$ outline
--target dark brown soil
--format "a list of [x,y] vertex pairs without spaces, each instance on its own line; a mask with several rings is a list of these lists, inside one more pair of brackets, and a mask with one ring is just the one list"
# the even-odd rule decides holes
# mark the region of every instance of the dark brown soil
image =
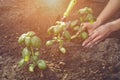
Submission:
[[[47,48],[44,44],[46,40],[50,39],[50,35],[49,37],[46,32],[48,27],[54,24],[55,21],[59,19],[62,15],[67,6],[69,0],[60,0],[66,2],[65,6],[52,8],[53,11],[50,11],[48,7],[41,3],[38,3],[39,0],[0,0],[0,80],[120,80],[120,31],[112,33],[110,37],[103,41],[99,44],[91,49],[86,49],[82,47],[81,46],[81,42],[80,44],[79,40],[75,42],[68,42],[64,44],[65,48],[66,46],[67,52],[65,55],[61,54],[57,48],[58,46],[57,44],[53,46]],[[27,32],[28,31],[35,31],[40,38],[41,38],[43,42],[43,46],[41,50],[39,50],[43,53],[41,54],[41,58],[46,60],[48,66],[46,70],[42,71],[36,68],[35,72],[31,74],[28,70],[28,66],[26,64],[24,68],[21,68],[23,69],[18,68],[18,63],[21,58],[21,51],[22,49],[17,42],[18,37],[23,33]],[[80,0],[78,5],[76,6],[75,10],[79,10],[78,9],[86,6],[91,7],[93,8],[96,16],[100,13],[107,3],[109,1],[105,0],[101,1],[97,0]],[[110,20],[120,17],[120,12],[119,12]],[[76,14],[72,13],[70,19],[72,19]]]

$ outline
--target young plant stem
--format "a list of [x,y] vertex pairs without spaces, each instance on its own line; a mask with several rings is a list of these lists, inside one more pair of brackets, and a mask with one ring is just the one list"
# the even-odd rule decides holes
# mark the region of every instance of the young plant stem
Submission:
[[66,23],[66,27],[63,31],[61,38],[63,38],[64,34],[65,31],[69,28],[71,21],[70,21]]
[[32,47],[30,47],[32,56],[34,56],[34,51]]
[[83,25],[81,24],[80,28],[79,29],[76,33],[75,36],[76,36],[76,37],[75,37],[70,38],[73,39],[77,37],[77,36],[80,36],[78,35],[84,30],[81,29]]
[[[34,51],[32,47],[30,46],[32,57],[34,56]],[[33,58],[32,62],[33,60],[33,64],[36,64],[36,62]]]

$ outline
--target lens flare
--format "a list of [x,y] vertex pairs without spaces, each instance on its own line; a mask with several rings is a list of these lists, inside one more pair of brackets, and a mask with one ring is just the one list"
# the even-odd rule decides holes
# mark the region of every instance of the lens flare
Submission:
[[61,0],[44,0],[45,3],[49,6],[53,6],[61,2],[59,1]]
[[67,4],[66,5],[67,1],[65,0],[37,0],[37,4],[40,8],[40,9],[43,13],[44,11],[46,15],[46,13],[49,14],[55,15],[58,14],[63,14],[64,10],[65,11]]

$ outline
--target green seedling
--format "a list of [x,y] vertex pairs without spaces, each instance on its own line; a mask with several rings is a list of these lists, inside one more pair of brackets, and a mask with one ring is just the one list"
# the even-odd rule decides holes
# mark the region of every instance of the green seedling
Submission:
[[54,34],[54,35],[53,39],[46,42],[46,45],[49,46],[53,45],[54,43],[58,43],[59,45],[59,49],[64,55],[66,52],[66,50],[63,46],[63,45],[66,40],[69,41],[71,40],[71,36],[69,31],[67,30],[69,26],[69,22],[68,21],[68,25],[64,22],[63,21],[64,19],[70,15],[70,13],[76,4],[77,2],[77,0],[71,0],[66,10],[63,15],[62,21],[57,21],[55,25],[50,27],[48,30],[48,34],[52,34],[50,33]]
[[79,17],[80,18],[71,22],[70,27],[76,32],[71,38],[71,39],[80,38],[83,40],[86,40],[89,36],[88,37],[88,32],[84,29],[83,28],[83,23],[88,22],[90,22],[92,25],[94,23],[95,19],[93,15],[93,10],[90,8],[87,7],[83,8],[78,11]]
[[[52,34],[54,35],[53,39],[46,42],[46,45],[49,46],[50,46],[57,42],[59,45],[59,50],[64,54],[66,53],[66,49],[63,47],[63,43],[64,44],[66,40],[69,41],[76,38],[81,38],[82,41],[87,39],[89,36],[88,37],[88,32],[84,29],[83,28],[83,23],[88,22],[90,22],[92,24],[94,23],[95,19],[93,15],[93,10],[90,8],[86,7],[84,8],[83,8],[78,11],[79,17],[79,19],[73,21],[69,21],[65,23],[66,22],[61,21],[57,21],[55,25],[50,27],[48,30],[48,34]],[[77,0],[71,0],[71,1],[68,8],[65,13],[66,15],[66,16],[70,14],[71,9],[73,8],[76,3]],[[71,36],[71,33],[69,32],[69,28],[73,28],[71,29],[75,31],[75,34]]]
[[66,41],[70,41],[71,40],[71,36],[68,30],[67,31],[68,27],[67,24],[65,22],[61,21],[57,21],[55,25],[50,27],[48,30],[49,35],[50,34],[53,34],[54,35],[53,39],[46,42],[46,45],[49,46],[53,45],[54,43],[58,43],[59,45],[59,49],[64,55],[66,52],[66,50],[63,46],[64,42]]
[[29,32],[28,32],[24,34],[21,35],[18,40],[18,43],[22,45],[25,45],[25,47],[22,51],[22,58],[19,63],[19,67],[22,67],[26,64],[24,63],[29,63],[29,70],[30,72],[34,72],[35,67],[38,66],[39,69],[44,70],[46,67],[46,62],[45,61],[40,59],[39,61],[39,58],[40,54],[39,50],[41,46],[41,42],[42,43],[40,38],[35,35],[35,32],[31,31]]

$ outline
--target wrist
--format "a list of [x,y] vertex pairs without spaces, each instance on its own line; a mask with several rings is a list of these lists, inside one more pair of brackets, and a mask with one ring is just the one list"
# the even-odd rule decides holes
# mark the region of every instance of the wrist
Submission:
[[111,25],[110,28],[112,32],[117,31],[119,29],[116,24],[115,22],[110,22]]
[[97,19],[95,23],[95,25],[99,27],[99,26],[103,25],[103,23],[101,19]]
[[96,20],[93,25],[94,29],[95,29],[102,25],[100,20]]
[[113,27],[116,26],[111,22],[106,24],[107,26],[108,24],[109,31],[112,32],[116,31],[117,30]]

